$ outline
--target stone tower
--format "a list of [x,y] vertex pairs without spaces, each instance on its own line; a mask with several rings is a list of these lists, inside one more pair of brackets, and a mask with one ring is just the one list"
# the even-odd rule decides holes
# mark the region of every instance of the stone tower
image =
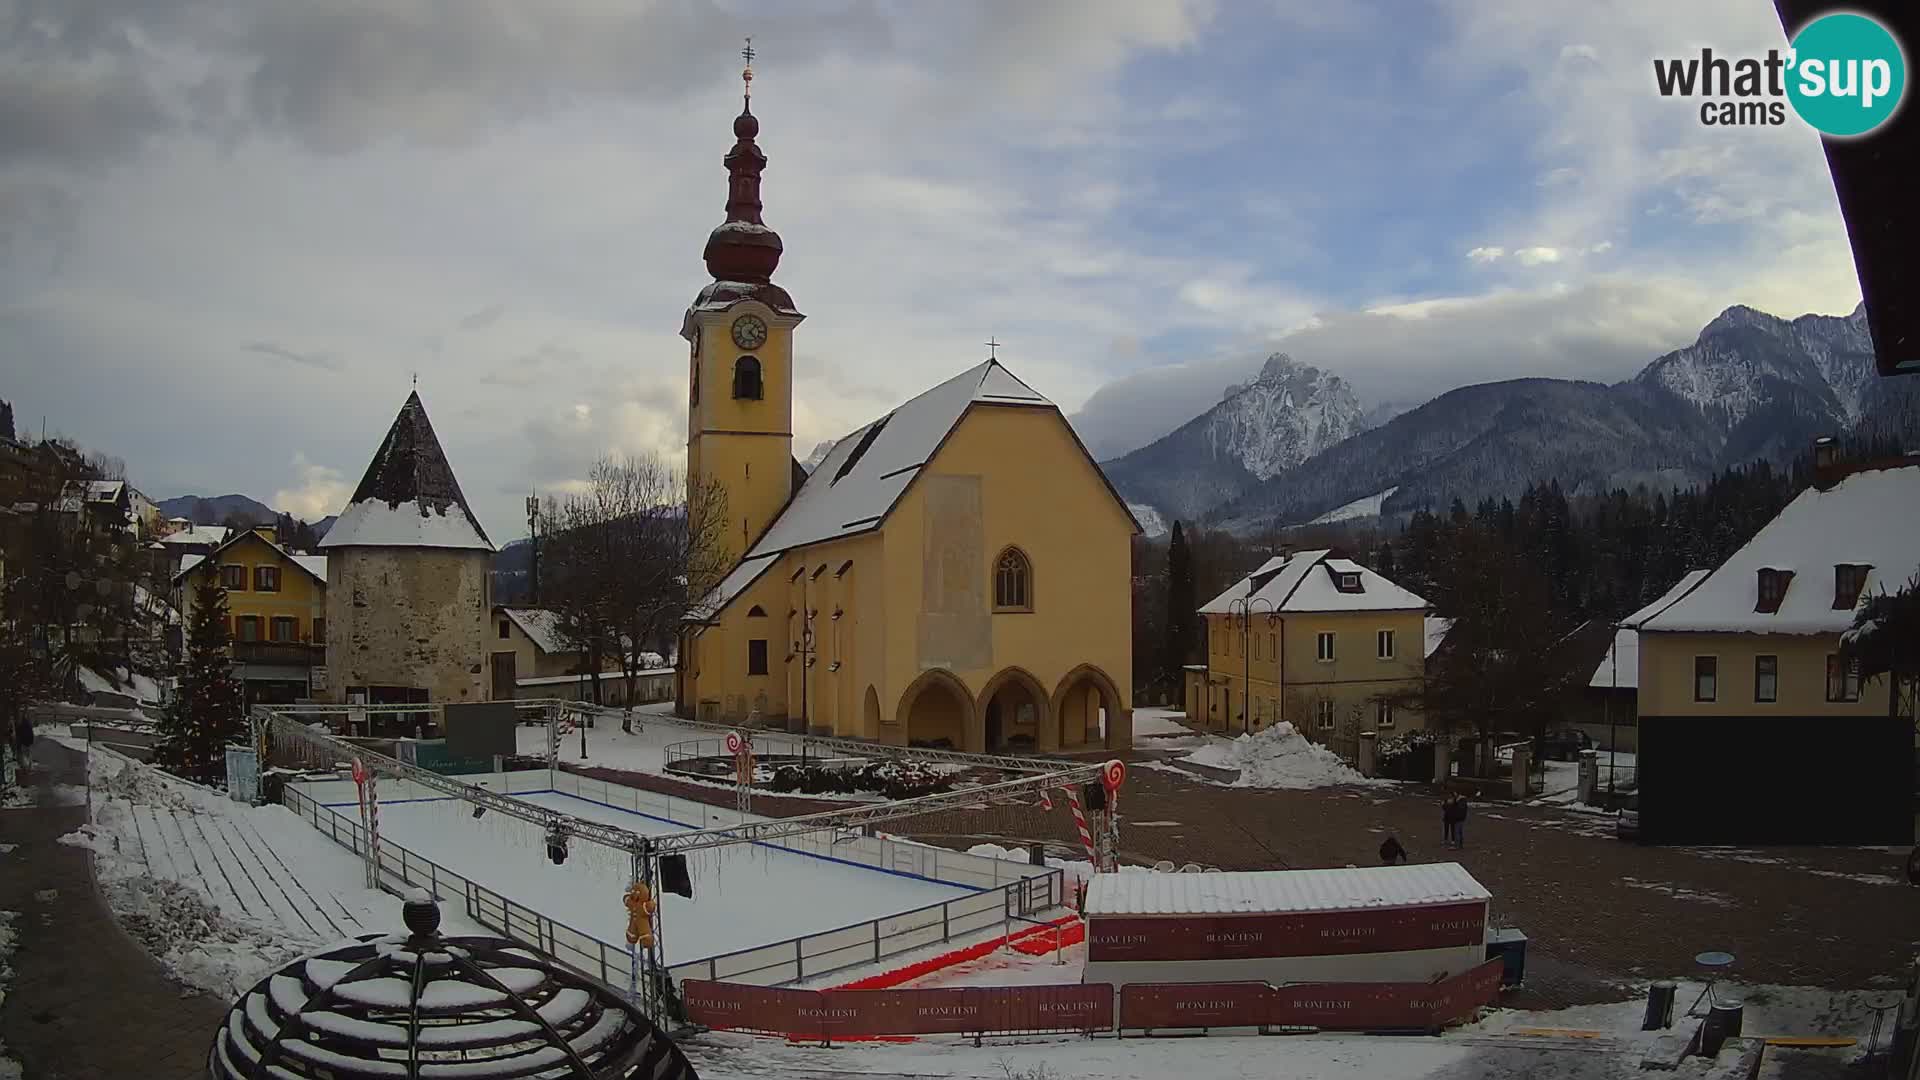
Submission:
[[490,615],[490,565],[494,548],[466,502],[416,391],[408,397],[341,516],[320,542],[328,560],[327,627],[328,697],[343,704],[364,693],[365,704],[478,701],[486,698],[484,638]]
[[[737,140],[723,160],[730,179],[725,220],[711,232],[704,251],[705,264],[714,281],[701,290],[683,317],[682,335],[690,344],[688,476],[692,491],[716,480],[726,493],[726,544],[734,559],[744,554],[783,509],[804,473],[792,457],[792,331],[803,319],[786,290],[770,281],[784,249],[779,235],[762,221],[761,176],[768,160],[755,141],[760,128],[747,97],[732,127]],[[702,506],[703,500],[690,497],[689,506]],[[743,74],[751,87],[751,68]]]

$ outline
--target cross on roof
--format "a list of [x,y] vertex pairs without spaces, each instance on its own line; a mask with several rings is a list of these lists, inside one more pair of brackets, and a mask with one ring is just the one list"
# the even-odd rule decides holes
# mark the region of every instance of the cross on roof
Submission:
[[742,73],[745,93],[750,96],[753,77],[752,62],[757,54],[751,43],[751,36],[746,36],[745,45],[741,52],[746,65]]
[[990,359],[997,360],[997,348],[1002,344],[990,337],[989,341],[985,343],[990,347]]

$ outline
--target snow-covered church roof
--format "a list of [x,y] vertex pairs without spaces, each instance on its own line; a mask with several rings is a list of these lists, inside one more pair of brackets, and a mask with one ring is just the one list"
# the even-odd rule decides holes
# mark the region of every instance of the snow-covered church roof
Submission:
[[[1428,601],[1375,572],[1347,559],[1331,558],[1331,550],[1322,549],[1273,557],[1251,574],[1239,580],[1199,609],[1203,614],[1231,614],[1240,610],[1235,601],[1248,600],[1258,614],[1270,609],[1276,613],[1301,612],[1404,610],[1426,610]],[[1338,578],[1344,575],[1358,575],[1357,590],[1342,590]]]
[[[1640,623],[1642,631],[1807,634],[1840,633],[1851,626],[1858,603],[1879,592],[1898,593],[1920,568],[1920,459],[1909,458],[1907,463],[1860,467],[1825,490],[1816,486],[1805,489],[1747,543],[1678,600]],[[1776,611],[1759,610],[1758,570],[1780,570],[1791,574]],[[1836,566],[1867,566],[1864,585],[1851,603],[1836,609]]]
[[495,550],[466,501],[416,391],[408,397],[356,489],[349,504],[319,543],[323,549],[357,546],[416,547],[478,550],[490,552]]
[[838,440],[824,459],[810,473],[787,506],[740,563],[688,617],[708,618],[768,569],[784,551],[875,529],[971,407],[975,403],[1056,408],[1052,402],[1008,371],[997,360],[989,359],[918,395],[878,419]]

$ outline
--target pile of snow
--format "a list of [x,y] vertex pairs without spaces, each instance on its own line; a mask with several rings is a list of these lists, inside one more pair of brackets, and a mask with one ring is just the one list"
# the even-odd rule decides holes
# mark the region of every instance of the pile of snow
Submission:
[[[1092,878],[1095,872],[1093,865],[1088,860],[1070,860],[1047,856],[1044,861],[1048,867],[1061,869],[1069,883],[1084,883]],[[966,850],[970,854],[1024,864],[1029,862],[1029,850],[1024,847],[1009,848],[989,843],[975,844]],[[1152,871],[1147,867],[1123,865],[1118,868],[1121,873],[1147,873]]]
[[1283,721],[1259,732],[1229,740],[1218,740],[1185,756],[1182,760],[1194,764],[1241,771],[1234,786],[1285,789],[1309,789],[1342,784],[1384,784],[1390,781],[1368,779],[1347,765],[1337,754],[1299,734],[1291,723]]

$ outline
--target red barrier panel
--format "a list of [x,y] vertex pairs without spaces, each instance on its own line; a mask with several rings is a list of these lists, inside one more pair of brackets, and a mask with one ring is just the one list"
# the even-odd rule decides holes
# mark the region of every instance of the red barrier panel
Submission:
[[687,979],[682,985],[689,1019],[707,1027],[825,1039],[891,1035],[958,1033],[1072,1032],[1112,1030],[1114,1020],[1112,987],[1106,984],[1011,987],[976,987],[910,990],[786,990]]
[[1089,917],[1089,961],[1198,960],[1259,958],[1387,952],[1478,945],[1484,940],[1485,903],[1466,903],[1439,906],[1374,910],[1184,917]]
[[1127,1029],[1166,1029],[1220,1027],[1313,1027],[1329,1030],[1433,1029],[1472,1016],[1477,1008],[1497,999],[1503,963],[1497,958],[1440,983],[1330,983],[1298,984],[1275,988],[1263,983],[1129,984],[1121,990],[1120,1024]]

